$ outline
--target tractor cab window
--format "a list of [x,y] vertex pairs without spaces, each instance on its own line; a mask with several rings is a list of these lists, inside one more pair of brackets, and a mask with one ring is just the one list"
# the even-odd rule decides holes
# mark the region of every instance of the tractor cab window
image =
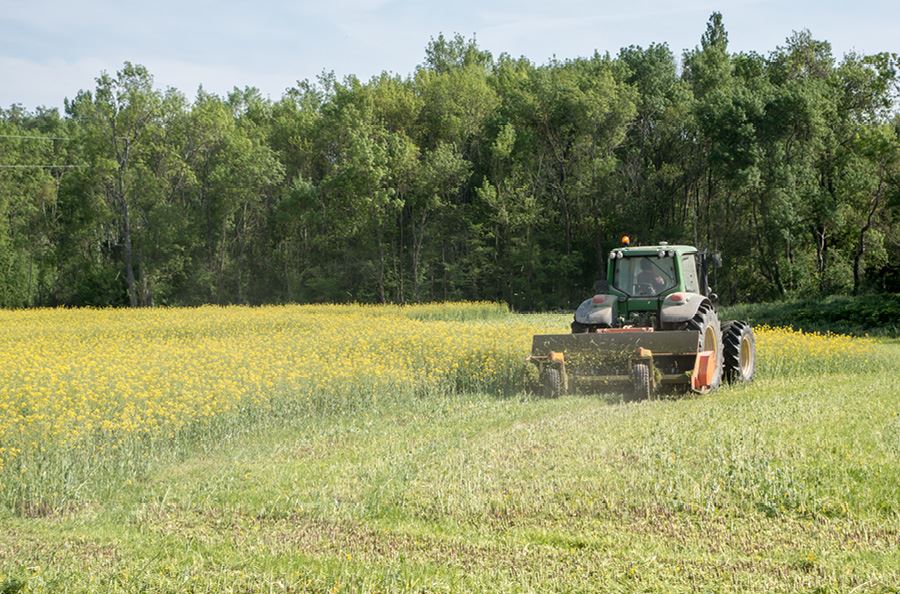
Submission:
[[658,295],[677,286],[674,264],[674,258],[667,257],[661,258],[654,256],[639,256],[616,259],[614,279],[615,287],[631,296],[645,296],[650,297]]
[[695,259],[693,254],[682,255],[681,265],[685,286],[685,290],[689,292],[700,293],[700,288]]

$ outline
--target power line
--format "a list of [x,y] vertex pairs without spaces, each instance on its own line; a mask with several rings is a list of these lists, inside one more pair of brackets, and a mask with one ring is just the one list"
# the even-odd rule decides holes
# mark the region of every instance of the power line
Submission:
[[23,164],[19,165],[0,165],[0,169],[9,169],[32,168],[77,168],[86,167],[86,165],[59,165],[55,164],[39,165],[32,165]]
[[21,139],[51,140],[73,140],[69,137],[51,136],[22,135],[0,134],[0,138]]

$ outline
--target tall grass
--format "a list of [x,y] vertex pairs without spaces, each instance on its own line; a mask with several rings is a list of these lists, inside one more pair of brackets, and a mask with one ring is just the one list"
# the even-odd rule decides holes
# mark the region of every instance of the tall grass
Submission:
[[0,312],[0,505],[30,512],[77,504],[113,477],[137,476],[156,460],[282,419],[343,410],[383,399],[477,391],[504,395],[523,390],[525,355],[537,326],[509,317],[505,306],[483,303],[402,307],[336,306],[240,307],[128,311],[120,310],[42,310]]
[[[523,392],[535,370],[524,361],[534,333],[565,332],[569,316],[513,315],[502,303],[453,303],[409,306],[297,306],[250,308],[243,307],[152,310],[43,310],[0,312],[0,506],[28,515],[79,505],[160,463],[227,440],[310,415],[328,415],[375,406],[386,400],[477,392],[500,395]],[[873,354],[875,341],[760,327],[758,365],[760,376],[786,376],[877,368],[885,363]]]
[[[275,308],[205,308],[186,310],[0,312],[0,444],[6,456],[0,479],[0,591],[50,592],[249,591],[655,591],[894,591],[898,582],[898,397],[897,343],[758,326],[759,364],[756,381],[700,397],[622,404],[616,395],[577,395],[554,400],[495,396],[519,391],[532,332],[565,332],[569,315],[511,315],[460,320],[414,319],[401,307],[316,306]],[[480,306],[447,304],[448,316],[469,315]]]
[[479,320],[495,320],[507,317],[510,313],[509,307],[505,303],[487,302],[465,302],[461,303],[435,303],[410,305],[402,308],[403,314],[413,319],[428,321],[457,321],[461,322]]

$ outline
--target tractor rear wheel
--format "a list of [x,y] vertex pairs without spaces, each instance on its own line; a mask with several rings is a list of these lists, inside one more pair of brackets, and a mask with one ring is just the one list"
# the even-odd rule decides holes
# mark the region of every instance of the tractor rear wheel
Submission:
[[588,326],[577,321],[573,321],[571,324],[571,332],[574,334],[585,333],[589,331],[589,327]]
[[560,396],[562,392],[562,380],[560,370],[554,367],[548,367],[545,367],[541,375],[543,392],[544,396],[548,398],[556,398]]
[[724,376],[726,381],[730,383],[751,381],[755,371],[755,337],[751,327],[748,323],[740,321],[728,321],[722,325],[724,360]]
[[649,399],[652,394],[652,388],[650,374],[650,366],[646,363],[635,363],[632,367],[632,375],[633,391],[635,399],[644,400]]
[[723,349],[722,332],[717,314],[712,305],[707,302],[702,304],[693,318],[685,324],[685,329],[700,331],[699,351],[714,351],[715,371],[709,386],[703,388],[701,392],[712,391],[721,384],[724,358]]

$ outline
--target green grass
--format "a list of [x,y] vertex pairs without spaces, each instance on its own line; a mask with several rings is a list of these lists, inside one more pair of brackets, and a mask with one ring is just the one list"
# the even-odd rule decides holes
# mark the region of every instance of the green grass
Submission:
[[722,319],[738,319],[747,320],[755,324],[767,324],[773,326],[787,326],[806,331],[833,332],[846,334],[891,337],[900,337],[900,294],[881,294],[854,297],[848,296],[832,296],[820,299],[769,303],[743,304],[722,308]]
[[510,311],[508,306],[504,303],[490,302],[469,302],[456,304],[440,303],[429,303],[404,306],[400,309],[408,318],[424,321],[462,321],[495,320],[509,318]]
[[263,592],[308,591],[750,591],[897,592],[900,581],[900,369],[900,344],[879,344],[870,368],[830,366],[789,377],[762,376],[753,384],[677,400],[625,403],[615,394],[541,400],[526,395],[504,398],[479,394],[424,397],[381,395],[364,406],[314,411],[232,435],[153,465],[137,480],[111,485],[77,508],[30,517],[6,512],[0,518],[0,592],[22,586],[24,592],[166,591]]

